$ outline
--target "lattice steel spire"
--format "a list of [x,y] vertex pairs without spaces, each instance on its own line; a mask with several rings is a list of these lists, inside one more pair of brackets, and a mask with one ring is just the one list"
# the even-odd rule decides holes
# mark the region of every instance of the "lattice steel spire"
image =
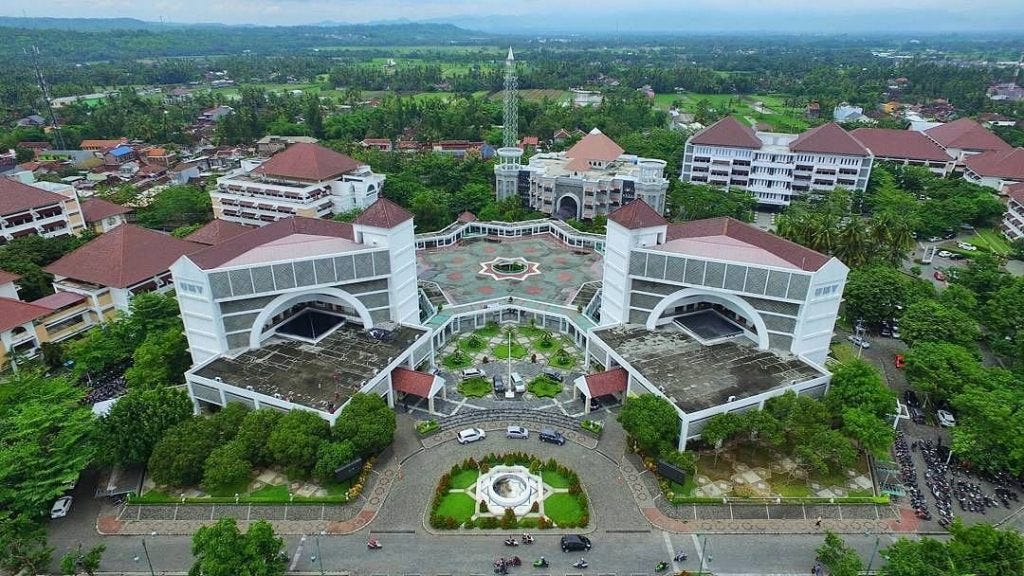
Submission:
[[503,134],[503,147],[508,148],[518,147],[518,83],[513,52],[510,45],[506,61],[504,84],[503,121],[504,127]]

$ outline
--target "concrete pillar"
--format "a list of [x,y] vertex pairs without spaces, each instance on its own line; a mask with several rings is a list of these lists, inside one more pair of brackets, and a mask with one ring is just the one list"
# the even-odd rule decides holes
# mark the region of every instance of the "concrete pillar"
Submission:
[[680,418],[680,435],[678,445],[678,451],[684,451],[686,446],[688,433],[688,427],[689,421],[685,418]]
[[584,414],[588,416],[591,410],[591,397],[586,395],[585,399]]

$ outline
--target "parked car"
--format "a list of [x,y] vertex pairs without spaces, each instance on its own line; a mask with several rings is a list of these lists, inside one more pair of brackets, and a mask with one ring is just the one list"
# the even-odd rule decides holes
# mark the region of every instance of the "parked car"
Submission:
[[484,376],[484,373],[480,370],[476,368],[466,368],[461,371],[462,376],[466,378],[477,377]]
[[870,343],[864,338],[860,336],[854,335],[850,335],[847,339],[856,346],[860,347],[865,349],[870,348]]
[[53,519],[63,518],[69,513],[73,500],[72,496],[63,496],[56,501],[53,505],[50,512],[50,517]]
[[886,337],[892,337],[892,330],[888,324],[883,323],[880,329],[880,335]]
[[917,424],[924,424],[925,422],[924,413],[919,407],[915,406],[909,406],[908,411],[910,415],[913,422]]
[[564,445],[566,441],[564,435],[557,431],[549,428],[545,428],[540,431],[537,438],[541,441],[559,445]]
[[929,242],[938,242],[942,240],[940,237],[936,236],[933,236],[928,239]]
[[952,239],[956,237],[956,231],[951,229],[947,229],[944,233],[942,238],[947,240]]
[[935,270],[933,277],[938,281],[945,281],[946,277],[944,273],[940,270]]
[[891,332],[891,337],[896,339],[900,339],[901,337],[900,329],[898,324],[894,324],[892,327]]
[[936,411],[936,415],[940,426],[948,428],[954,427],[956,423],[953,415],[949,412],[941,409]]
[[959,260],[963,260],[967,258],[965,255],[958,253],[952,253],[949,257],[950,260],[959,261]]
[[978,250],[976,249],[978,248],[971,244],[963,242],[958,242],[957,247],[963,250],[972,252]]
[[457,436],[457,441],[461,444],[471,443],[485,438],[486,436],[485,431],[479,428],[468,428],[459,432]]
[[562,374],[560,372],[550,369],[543,371],[543,375],[557,382],[562,382],[563,378]]
[[501,394],[505,392],[505,384],[502,375],[495,375],[493,378],[493,389],[495,394]]
[[525,427],[513,425],[507,426],[506,435],[507,438],[523,439],[527,439],[529,436],[529,431]]
[[905,403],[909,406],[920,406],[919,400],[916,394],[913,390],[908,389],[904,393],[904,399]]
[[578,551],[587,551],[591,549],[591,542],[589,538],[583,535],[575,534],[562,535],[560,542],[561,548],[563,552]]
[[951,252],[944,250],[937,252],[937,256],[944,258],[948,258],[953,255],[952,254]]
[[523,378],[520,374],[516,372],[512,372],[510,375],[511,385],[516,393],[524,393],[526,390],[525,382]]

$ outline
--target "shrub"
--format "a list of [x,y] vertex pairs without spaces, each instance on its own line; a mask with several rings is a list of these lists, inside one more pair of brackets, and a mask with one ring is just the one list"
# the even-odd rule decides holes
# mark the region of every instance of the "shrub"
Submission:
[[464,522],[462,526],[467,529],[471,529],[475,527],[475,523],[472,517],[471,517]]
[[511,508],[506,508],[501,519],[500,524],[501,528],[506,529],[511,529],[517,527],[517,520],[516,516],[514,512]]
[[417,433],[424,436],[433,432],[439,429],[439,423],[435,420],[431,419],[431,420],[417,422],[416,427]]
[[488,509],[487,504],[485,500],[480,500],[478,509],[479,513],[487,513]]
[[477,525],[482,529],[495,529],[499,527],[499,522],[498,518],[491,516],[482,517],[477,520]]
[[343,465],[353,460],[356,456],[356,452],[354,447],[349,441],[339,442],[330,442],[326,441],[321,443],[317,453],[317,459],[313,471],[314,477],[321,482],[327,482],[333,479],[335,471]]
[[213,450],[205,461],[202,483],[203,489],[212,495],[227,495],[231,492],[245,488],[251,477],[252,465],[245,457],[245,449],[240,443],[232,441]]

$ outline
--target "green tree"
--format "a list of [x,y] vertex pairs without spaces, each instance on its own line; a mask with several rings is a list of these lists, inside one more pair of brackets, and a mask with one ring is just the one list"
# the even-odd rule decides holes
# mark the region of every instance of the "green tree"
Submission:
[[282,415],[279,411],[267,409],[254,410],[247,413],[238,430],[235,441],[242,445],[245,450],[245,457],[256,467],[263,467],[271,465],[274,460],[269,448],[270,435],[276,427]]
[[1016,475],[1024,472],[1024,449],[1019,440],[1024,432],[1024,408],[1021,404],[1021,392],[1024,388],[1021,382],[1009,372],[996,369],[986,370],[982,385],[968,385],[951,399],[958,417],[957,425],[952,432],[952,450],[963,460],[973,463],[976,467],[992,471],[1008,471]]
[[916,343],[928,341],[948,342],[966,347],[974,347],[980,336],[980,330],[976,321],[960,310],[949,308],[934,300],[922,300],[909,306],[903,315],[900,326],[903,340],[912,345]]
[[680,428],[678,414],[674,406],[660,396],[652,394],[646,394],[627,398],[617,418],[625,430],[641,449],[648,454],[654,456],[666,451],[675,449]]
[[899,306],[907,306],[919,298],[918,294],[924,290],[931,291],[931,287],[926,284],[909,277],[892,267],[878,265],[862,268],[856,268],[850,271],[843,295],[846,317],[852,320],[862,319],[866,322],[874,325],[901,316]]
[[172,388],[138,389],[132,388],[116,402],[107,415],[100,420],[98,434],[98,455],[105,463],[121,465],[139,465],[148,462],[154,447],[168,429],[189,419],[193,411],[192,402],[184,391]]
[[207,418],[195,416],[169,429],[153,448],[148,467],[150,475],[157,484],[180,487],[197,485],[202,477],[204,464],[207,457],[218,445],[217,431],[212,421]]
[[203,468],[202,486],[205,491],[216,496],[227,496],[234,492],[243,491],[247,486],[251,478],[252,470],[252,464],[246,459],[245,448],[242,444],[236,441],[231,441],[214,449],[205,461]]
[[60,565],[62,574],[71,575],[76,575],[83,572],[91,576],[98,570],[103,554],[106,548],[104,544],[100,544],[91,548],[83,554],[80,545],[77,551],[70,551],[61,558]]
[[340,213],[333,216],[332,220],[339,222],[351,222],[355,220],[364,210],[360,208],[356,208],[351,210]]
[[478,183],[474,182],[465,185],[452,196],[451,206],[454,212],[460,213],[467,210],[476,214],[484,207],[494,200],[495,193],[492,187],[485,183]]
[[817,550],[818,557],[823,565],[828,569],[828,573],[832,576],[858,576],[863,568],[863,564],[856,551],[845,543],[841,537],[830,531],[826,531],[824,542]]
[[23,370],[0,380],[0,509],[32,517],[46,511],[54,499],[63,493],[67,485],[76,480],[81,472],[92,459],[94,451],[92,439],[95,424],[90,409],[81,403],[84,392],[64,378],[43,376],[39,371]]
[[379,452],[391,444],[397,424],[394,411],[390,409],[384,399],[374,394],[356,393],[342,409],[334,428],[334,435],[337,439],[350,441],[358,453],[365,457]]
[[34,574],[42,574],[48,569],[53,549],[47,546],[46,530],[38,520],[40,516],[38,512],[16,514],[10,510],[0,509],[0,570],[13,574],[23,573]]
[[1014,529],[998,529],[988,524],[979,523],[966,526],[957,518],[949,528],[951,538],[946,542],[926,537],[916,540],[902,538],[882,551],[887,561],[879,569],[880,576],[958,576],[964,574],[974,574],[978,576],[1001,576],[1005,574],[1024,574],[1024,537]]
[[164,189],[158,193],[153,200],[136,211],[136,222],[144,227],[171,231],[182,226],[209,222],[212,218],[212,203],[208,193],[196,187],[187,185],[176,185]]
[[189,571],[189,576],[284,576],[288,559],[282,552],[284,545],[283,540],[275,536],[271,525],[263,520],[253,523],[244,535],[240,532],[234,519],[225,518],[212,525],[202,527],[194,534],[192,542],[192,553],[195,560]]
[[132,365],[125,373],[125,378],[128,385],[135,388],[151,388],[181,384],[184,380],[183,374],[191,364],[187,341],[181,330],[174,328],[167,330],[148,334],[146,338],[134,351]]
[[841,412],[842,424],[842,432],[848,437],[854,440],[864,450],[878,457],[884,457],[888,452],[894,439],[894,430],[889,423],[868,411],[857,407],[850,407]]
[[683,221],[728,216],[747,222],[752,221],[756,200],[748,191],[734,188],[724,191],[712,186],[683,183],[673,178],[670,183],[667,199],[668,211],[674,221]]
[[184,225],[174,229],[169,233],[176,238],[183,239],[192,234],[204,226],[202,225],[204,224],[196,223],[194,224]]
[[908,382],[912,387],[926,395],[926,401],[930,399],[940,400],[949,398],[958,393],[968,384],[979,382],[983,377],[980,363],[970,350],[955,344],[944,342],[926,342],[915,343],[905,355],[905,371]]
[[886,384],[877,368],[865,360],[854,359],[842,363],[834,370],[827,395],[824,400],[827,407],[835,414],[840,414],[847,408],[856,407],[880,419],[894,414],[896,410],[896,395]]
[[284,468],[289,476],[298,479],[308,478],[315,464],[320,444],[329,436],[330,430],[328,424],[314,413],[302,410],[294,410],[282,415],[268,440],[268,448],[276,464]]
[[320,446],[318,451],[316,464],[314,468],[314,477],[318,480],[323,483],[329,482],[333,479],[335,470],[353,460],[357,455],[357,451],[351,442],[346,440],[341,442],[323,442]]

